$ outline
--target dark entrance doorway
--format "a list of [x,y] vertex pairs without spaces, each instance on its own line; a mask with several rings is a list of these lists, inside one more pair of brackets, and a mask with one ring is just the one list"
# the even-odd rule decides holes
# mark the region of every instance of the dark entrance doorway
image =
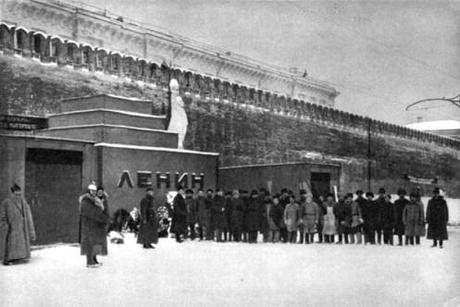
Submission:
[[37,236],[36,244],[47,244],[61,242],[77,242],[78,238],[78,220],[79,216],[78,207],[78,198],[81,192],[82,174],[82,152],[44,149],[28,149],[26,155],[26,165],[25,184],[26,198],[31,207]]
[[320,196],[325,196],[329,193],[331,192],[331,175],[330,173],[322,172],[312,172],[311,175],[311,183],[312,191],[314,198],[318,198]]

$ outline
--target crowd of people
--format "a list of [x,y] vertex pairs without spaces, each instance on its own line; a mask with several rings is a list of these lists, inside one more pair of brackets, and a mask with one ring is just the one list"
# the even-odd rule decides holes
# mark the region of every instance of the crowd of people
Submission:
[[[87,267],[101,267],[96,255],[107,255],[107,234],[111,229],[120,232],[129,219],[130,227],[137,235],[137,242],[147,249],[153,249],[159,237],[168,235],[168,229],[179,243],[186,239],[211,240],[218,242],[245,242],[253,244],[259,241],[267,243],[292,243],[309,244],[313,243],[360,244],[383,244],[394,245],[393,239],[396,235],[398,239],[397,245],[419,245],[421,236],[433,240],[433,246],[443,248],[443,242],[448,239],[447,224],[449,219],[446,201],[440,194],[440,188],[433,189],[433,196],[428,202],[426,215],[419,191],[410,192],[408,199],[404,189],[397,190],[398,198],[393,202],[384,188],[380,188],[377,197],[371,192],[356,191],[355,195],[349,193],[338,199],[331,193],[315,199],[312,194],[300,189],[298,198],[292,191],[283,188],[280,193],[272,195],[265,189],[248,191],[240,190],[225,193],[222,189],[204,191],[200,188],[196,193],[192,190],[179,187],[171,206],[158,201],[152,188],[147,189],[136,218],[119,210],[110,218],[109,213],[108,196],[102,187],[93,182],[88,185],[88,191],[78,198],[80,215],[79,232],[79,242],[81,246],[81,255],[86,256]],[[0,209],[0,259],[6,266],[30,257],[30,242],[36,238],[30,207],[22,196],[20,186],[14,185],[11,189],[11,196],[2,202]],[[172,215],[172,222],[170,226],[168,215]],[[426,234],[426,223],[429,229]]]
[[433,197],[428,203],[426,215],[419,191],[411,192],[408,199],[404,189],[399,189],[397,193],[399,198],[392,202],[391,197],[384,188],[380,188],[377,197],[371,192],[356,191],[356,197],[350,192],[337,201],[332,193],[314,200],[312,194],[304,190],[299,190],[299,198],[287,189],[282,189],[280,193],[272,195],[265,189],[248,191],[240,190],[225,193],[221,188],[215,193],[211,188],[205,192],[199,189],[196,194],[190,189],[180,188],[173,202],[173,219],[171,231],[175,233],[176,242],[180,242],[184,239],[214,240],[218,242],[232,241],[239,242],[257,243],[259,232],[263,242],[305,243],[370,244],[393,244],[394,235],[398,238],[397,245],[420,245],[420,238],[426,235],[426,222],[428,226],[427,238],[433,240],[433,247],[438,246],[443,249],[443,241],[447,240],[448,207],[438,187],[433,190]]

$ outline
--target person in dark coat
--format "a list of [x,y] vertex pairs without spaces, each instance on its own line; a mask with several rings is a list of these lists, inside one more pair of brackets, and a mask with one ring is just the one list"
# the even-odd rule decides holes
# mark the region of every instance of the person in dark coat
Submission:
[[263,242],[268,242],[269,227],[268,222],[267,209],[268,207],[271,203],[271,199],[270,194],[265,188],[261,188],[260,190],[259,188],[259,198],[258,196],[260,208],[259,206],[260,231],[263,236]]
[[232,233],[231,228],[232,230],[231,221],[231,212],[229,209],[229,203],[232,198],[232,192],[225,192],[226,206],[226,216],[227,224],[223,231],[224,237],[224,241],[231,241],[232,239]]
[[404,225],[402,217],[405,206],[409,203],[409,200],[405,197],[407,193],[404,189],[400,188],[397,192],[399,199],[397,199],[394,203],[394,234],[398,236],[398,245],[401,246],[403,245]]
[[375,195],[371,192],[367,192],[366,195],[367,200],[364,209],[361,211],[363,212],[364,226],[365,230],[367,227],[368,239],[370,244],[375,244],[375,237],[376,233],[375,230],[379,213],[379,212],[378,208],[373,199]]
[[191,240],[194,240],[196,236],[195,228],[196,220],[196,201],[193,197],[194,195],[194,191],[190,189],[186,189],[186,194],[185,201],[187,213],[187,224],[189,231]]
[[364,244],[365,244],[369,243],[369,239],[368,234],[369,230],[368,229],[368,224],[366,223],[367,215],[367,202],[366,198],[363,197],[364,192],[361,190],[357,190],[356,193],[357,197],[355,200],[359,207],[361,212],[361,220],[362,218],[361,230],[364,237]]
[[248,233],[246,220],[247,218],[247,211],[249,200],[249,192],[246,190],[241,190],[240,192],[240,196],[244,203],[243,220],[242,240],[244,242],[248,242]]
[[210,235],[207,233],[210,232],[210,221],[211,217],[210,216],[211,204],[206,199],[204,195],[204,191],[201,189],[199,189],[197,195],[196,201],[197,217],[199,236],[200,240],[207,239]]
[[[416,245],[419,245],[420,243],[420,238],[424,236],[425,236],[426,232],[425,221],[424,219],[423,222],[417,225],[415,229],[415,239]],[[417,202],[419,206],[422,213],[423,218],[425,218],[425,208],[421,198],[422,194],[420,186],[419,188],[418,186],[416,190],[417,198]]]
[[173,220],[174,230],[176,242],[181,243],[183,242],[181,235],[185,235],[187,231],[187,210],[185,200],[185,192],[183,187],[179,187],[178,192],[173,201]]
[[228,211],[230,212],[231,220],[231,227],[232,237],[235,242],[240,242],[242,233],[243,225],[244,212],[245,208],[244,200],[240,196],[239,190],[234,190],[232,194],[232,198],[228,201]]
[[394,214],[394,206],[392,202],[391,201],[391,196],[389,195],[385,195],[385,201],[380,210],[381,223],[383,232],[383,240],[384,244],[393,245],[393,236]]
[[[362,242],[362,223],[363,223],[361,207],[357,200],[353,201],[352,197],[354,196],[351,193],[351,207],[350,205],[351,211],[351,217],[350,238],[350,243],[353,244],[356,242],[357,244],[361,244]],[[356,240],[355,242],[355,238],[356,236]]]
[[377,239],[377,243],[380,244],[382,243],[383,225],[382,215],[387,205],[385,198],[386,196],[386,192],[384,188],[380,188],[378,192],[379,196],[377,198],[374,202],[375,203],[374,222],[374,228],[376,235]]
[[30,207],[22,196],[21,188],[15,184],[10,188],[12,195],[0,204],[0,261],[2,261],[4,265],[10,265],[15,263],[16,261],[30,258],[30,243],[35,240],[35,231]]
[[[281,208],[282,208],[283,212],[288,204],[289,204],[289,195],[288,190],[287,188],[283,188],[281,191],[281,195],[279,199]],[[281,226],[280,231],[280,238],[282,242],[286,243],[288,242],[287,233],[287,229],[283,219]]]
[[439,241],[439,247],[443,249],[443,241],[448,239],[447,225],[449,218],[448,208],[447,204],[445,200],[440,194],[440,188],[435,188],[433,192],[434,196],[429,202],[427,208],[426,216],[426,220],[428,224],[428,231],[427,238],[433,240],[433,244],[432,247],[436,247]]
[[424,225],[424,216],[423,211],[418,201],[417,192],[410,192],[410,201],[405,207],[403,211],[403,222],[405,226],[405,234],[406,240],[405,244],[414,245],[414,237],[417,236],[417,229],[420,225]]
[[337,244],[341,244],[343,243],[348,244],[349,243],[348,239],[348,235],[350,231],[351,223],[351,208],[352,196],[351,194],[347,194],[344,199],[339,200],[338,205],[334,207],[334,214],[336,218],[338,240]]
[[324,225],[324,216],[326,213],[326,209],[325,200],[324,196],[320,195],[319,195],[316,201],[317,205],[318,203],[319,213],[317,228],[318,240],[317,244],[318,243],[323,243],[323,233],[322,233]]
[[227,214],[226,209],[227,201],[224,195],[224,191],[222,189],[218,189],[217,194],[214,198],[213,202],[213,206],[211,212],[213,224],[215,231],[216,242],[224,242],[223,237],[223,232],[226,227],[227,229]]
[[80,246],[81,244],[81,255],[85,255],[87,260],[87,267],[92,268],[98,267],[102,264],[97,261],[97,255],[108,255],[107,246],[107,237],[106,228],[110,219],[104,207],[103,201],[96,195],[97,189],[95,185],[92,182],[88,187],[88,192],[80,197],[80,201],[81,239]]
[[212,189],[208,189],[206,193],[206,199],[205,197],[206,206],[206,210],[208,210],[209,214],[209,226],[206,237],[206,240],[213,240],[214,238],[214,223],[212,219],[213,218],[212,214],[212,210],[214,203],[214,192]]
[[[306,200],[306,197],[307,193],[305,189],[300,189],[299,194],[299,200],[298,202],[299,216],[301,220],[304,215],[305,207]],[[299,222],[298,231],[299,244],[303,244],[304,240],[304,227],[303,220],[300,224]]]
[[140,205],[140,226],[138,234],[137,243],[142,244],[144,249],[152,249],[155,247],[150,244],[158,244],[158,233],[159,223],[157,217],[157,213],[158,205],[154,198],[154,192],[152,187],[147,188],[145,197],[141,200]]
[[248,231],[249,236],[248,241],[250,243],[257,243],[257,235],[260,228],[260,208],[261,204],[257,190],[253,190],[251,193],[251,196],[248,202],[246,221],[246,228]]
[[270,226],[269,242],[270,242],[274,243],[279,242],[280,230],[282,224],[284,212],[280,204],[279,197],[281,196],[277,195],[276,194],[273,198],[272,203],[269,210],[269,228]]

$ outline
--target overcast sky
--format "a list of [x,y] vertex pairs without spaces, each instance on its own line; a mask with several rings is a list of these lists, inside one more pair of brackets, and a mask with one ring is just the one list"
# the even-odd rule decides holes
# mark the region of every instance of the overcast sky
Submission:
[[[307,69],[310,76],[330,82],[341,93],[336,100],[336,108],[399,124],[413,122],[415,113],[404,111],[406,105],[422,98],[447,96],[454,96],[460,93],[459,20],[460,2],[449,1],[243,1],[190,0],[82,0],[86,3],[104,8],[114,13],[160,27],[179,34],[267,62],[286,67],[297,67],[301,70]],[[449,118],[460,115],[460,111],[441,103],[437,109],[427,104],[423,120],[428,120],[437,112],[437,118]]]

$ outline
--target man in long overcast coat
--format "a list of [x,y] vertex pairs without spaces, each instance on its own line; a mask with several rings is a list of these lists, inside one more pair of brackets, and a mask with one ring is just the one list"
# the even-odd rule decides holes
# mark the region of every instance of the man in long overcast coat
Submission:
[[27,259],[31,257],[30,248],[30,242],[35,240],[35,231],[30,208],[21,193],[21,188],[15,184],[11,188],[11,196],[3,201],[0,205],[0,260],[6,265],[10,265],[18,260]]

